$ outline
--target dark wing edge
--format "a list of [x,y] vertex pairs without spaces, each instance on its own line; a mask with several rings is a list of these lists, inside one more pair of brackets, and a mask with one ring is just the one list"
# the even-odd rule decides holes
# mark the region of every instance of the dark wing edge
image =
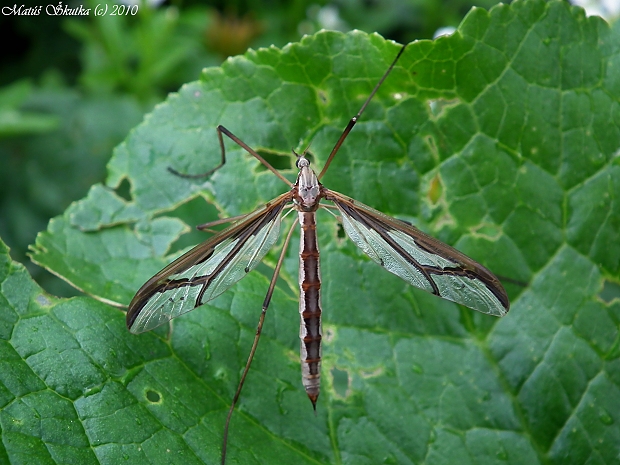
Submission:
[[509,311],[510,305],[508,297],[499,279],[486,268],[461,252],[421,231],[415,227],[387,215],[339,193],[325,189],[325,199],[333,202],[342,215],[344,229],[349,238],[368,256],[387,270],[415,286],[441,297],[464,305],[480,312],[502,317]]
[[238,281],[259,264],[268,251],[278,239],[282,212],[286,204],[291,201],[291,193],[285,193],[251,213],[239,221],[200,244],[172,262],[151,278],[139,289],[129,305],[126,317],[127,328],[133,333],[139,333],[150,330],[215,298]]

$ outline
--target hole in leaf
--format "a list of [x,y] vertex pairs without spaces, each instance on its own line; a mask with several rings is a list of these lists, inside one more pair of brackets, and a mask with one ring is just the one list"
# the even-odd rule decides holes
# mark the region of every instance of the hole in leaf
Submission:
[[337,228],[337,237],[340,239],[344,239],[346,236],[346,234],[343,227],[341,223],[338,223]]
[[148,401],[152,403],[156,403],[160,402],[161,398],[160,394],[157,392],[152,390],[148,390],[147,392],[146,390],[146,397]]
[[132,201],[131,190],[131,185],[127,178],[123,178],[121,182],[117,188],[115,189],[115,193],[120,197],[127,201],[127,202],[131,202]]
[[[289,170],[293,168],[292,159],[292,151],[291,155],[261,150],[257,150],[257,153],[262,157],[277,170]],[[263,171],[267,169],[262,163],[258,165],[257,171]]]
[[[163,213],[157,216],[174,217],[179,218],[190,227],[190,231],[180,236],[172,245],[169,252],[172,253],[183,249],[187,247],[194,246],[207,240],[213,234],[203,231],[197,230],[195,226],[215,220],[219,218],[219,213],[216,207],[211,204],[202,196],[198,196],[179,206],[173,211]],[[214,229],[224,229],[228,224],[214,227]]]
[[347,395],[347,393],[349,386],[349,376],[347,371],[344,371],[334,367],[331,371],[333,382],[333,387],[336,394],[344,399]]
[[620,283],[613,282],[611,281],[605,280],[602,290],[599,294],[599,298],[601,298],[604,302],[609,303],[615,299],[620,299]]

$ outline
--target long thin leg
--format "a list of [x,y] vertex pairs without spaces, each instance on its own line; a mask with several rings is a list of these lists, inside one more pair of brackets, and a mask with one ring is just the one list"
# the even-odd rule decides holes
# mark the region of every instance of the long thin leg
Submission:
[[225,152],[225,148],[219,125],[216,129],[220,146],[221,156],[221,161],[219,165],[212,169],[206,172],[197,174],[189,174],[181,173],[169,166],[168,169],[171,173],[184,178],[193,179],[204,178],[209,176],[219,169],[225,164],[226,160]]
[[234,222],[242,219],[248,216],[248,214],[245,214],[232,217],[224,218],[212,221],[207,223],[201,224],[196,226],[196,229],[203,231],[211,232],[216,233],[214,232],[218,232],[209,228],[222,224]]
[[273,274],[268,291],[265,297],[254,340],[252,345],[251,350],[230,408],[227,417],[225,424],[223,438],[221,465],[225,465],[228,433],[231,417],[235,406],[238,400],[245,380],[248,373],[255,354],[261,333],[267,309],[270,303],[285,255],[287,249],[294,229],[298,222],[298,219],[295,219],[287,235],[278,261]]
[[221,161],[219,165],[212,169],[204,173],[196,174],[187,174],[181,173],[170,167],[167,167],[169,171],[178,176],[191,179],[207,177],[222,167],[226,161],[224,140],[223,139],[222,134],[224,134],[241,147],[257,159],[267,168],[290,187],[293,184],[288,180],[261,156],[253,149],[227,129],[223,125],[218,125],[216,129],[221,151]]
[[376,85],[358,112],[349,122],[331,152],[322,170],[318,176],[319,181],[323,177],[337,152],[344,141],[360,117],[369,103],[385,80],[394,67],[407,46],[405,43],[402,47],[394,60],[388,69]]

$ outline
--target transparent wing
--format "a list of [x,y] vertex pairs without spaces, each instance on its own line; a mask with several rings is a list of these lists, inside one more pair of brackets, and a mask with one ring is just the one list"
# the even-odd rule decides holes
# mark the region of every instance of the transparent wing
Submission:
[[127,314],[127,326],[131,333],[139,333],[150,330],[217,297],[257,266],[279,237],[283,207],[292,199],[290,193],[286,193],[272,201],[183,255],[162,270],[145,283],[131,301]]
[[336,192],[325,189],[325,198],[333,202],[342,215],[342,224],[347,235],[364,253],[388,271],[398,276],[412,285],[441,297],[458,303],[483,313],[502,317],[509,311],[509,302],[505,291],[498,278],[480,264],[453,248],[424,233],[413,226],[388,216],[363,204]]

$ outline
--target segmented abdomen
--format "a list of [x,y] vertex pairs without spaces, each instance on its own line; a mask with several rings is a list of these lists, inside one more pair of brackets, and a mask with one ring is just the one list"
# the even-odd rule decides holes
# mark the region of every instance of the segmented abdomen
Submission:
[[321,285],[320,274],[319,253],[317,241],[315,212],[298,212],[301,228],[300,261],[299,281],[300,287],[300,315],[301,319],[300,330],[300,345],[302,376],[302,382],[315,409],[320,387],[321,343],[322,336],[321,327],[321,306],[320,289]]

